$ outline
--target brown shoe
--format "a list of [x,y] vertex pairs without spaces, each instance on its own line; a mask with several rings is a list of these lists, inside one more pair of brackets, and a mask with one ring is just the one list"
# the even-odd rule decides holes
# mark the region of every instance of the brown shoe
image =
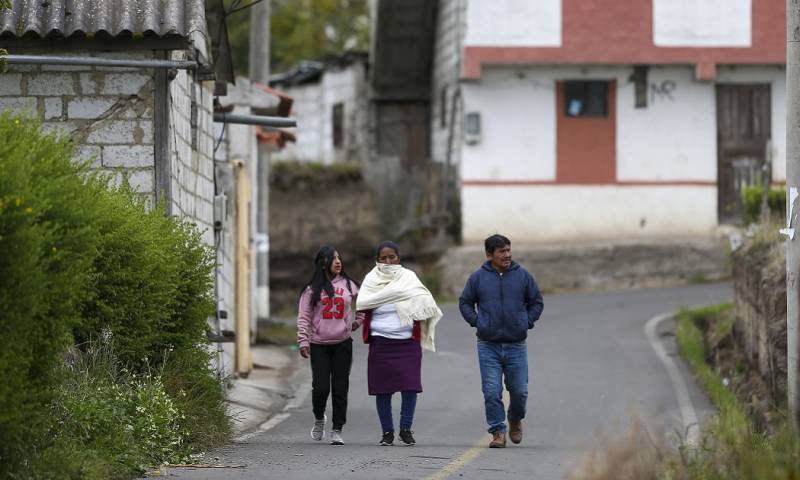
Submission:
[[509,437],[514,444],[519,444],[521,441],[523,436],[522,423],[521,419],[516,421],[509,421]]
[[504,431],[497,430],[492,433],[493,437],[492,441],[489,444],[489,448],[506,448],[506,439]]

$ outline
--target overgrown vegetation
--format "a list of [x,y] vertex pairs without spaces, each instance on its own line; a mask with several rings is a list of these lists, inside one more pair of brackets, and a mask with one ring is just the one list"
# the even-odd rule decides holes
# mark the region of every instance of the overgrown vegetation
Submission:
[[[760,216],[764,186],[746,186],[742,191],[742,198],[744,210],[744,215],[746,223],[756,222]],[[785,217],[786,205],[786,194],[785,187],[770,187],[767,198],[767,203],[771,216]]]
[[5,343],[0,355],[0,478],[126,478],[141,472],[145,466],[184,458],[192,449],[205,448],[227,437],[230,431],[221,384],[210,367],[206,336],[208,315],[214,310],[211,294],[213,253],[202,243],[194,225],[165,215],[162,208],[147,209],[143,200],[125,184],[112,188],[110,179],[91,173],[88,163],[73,163],[70,141],[41,131],[36,121],[0,113],[0,258],[0,333]]
[[669,479],[673,480],[706,479],[747,479],[782,480],[800,477],[800,441],[796,435],[792,435],[786,421],[782,419],[771,434],[757,428],[745,412],[741,402],[726,386],[726,382],[708,361],[712,353],[707,348],[710,342],[729,334],[733,324],[730,304],[680,312],[677,338],[681,352],[720,412],[703,430],[700,444],[696,449],[680,443],[677,449],[659,444],[640,423],[635,421],[625,438],[610,442],[587,457],[582,467],[570,476],[574,479]]
[[271,166],[270,177],[270,184],[274,189],[293,190],[300,187],[313,185],[316,189],[320,185],[340,185],[346,183],[359,182],[362,178],[361,166],[355,163],[336,163],[328,165],[314,162],[276,162]]

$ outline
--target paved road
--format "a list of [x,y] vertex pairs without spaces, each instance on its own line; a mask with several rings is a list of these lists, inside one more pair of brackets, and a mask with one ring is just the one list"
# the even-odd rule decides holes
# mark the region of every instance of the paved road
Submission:
[[[345,446],[333,446],[312,441],[308,435],[312,420],[309,397],[285,419],[268,431],[215,453],[226,466],[247,465],[243,468],[203,469],[170,469],[170,477],[193,479],[330,479],[334,478],[383,479],[452,478],[557,479],[578,462],[583,450],[598,442],[597,433],[615,434],[624,431],[634,413],[642,417],[653,430],[668,433],[683,430],[677,397],[668,373],[644,335],[644,326],[649,318],[684,307],[719,303],[733,298],[730,285],[706,285],[666,289],[653,289],[614,293],[546,295],[544,315],[529,338],[530,392],[523,444],[501,449],[484,448],[490,438],[486,432],[473,332],[462,320],[455,305],[444,306],[445,315],[437,330],[437,354],[426,352],[423,361],[423,393],[419,398],[414,430],[418,444],[414,447],[378,447],[380,429],[372,398],[366,394],[366,347],[357,341],[351,381],[349,419],[344,431]],[[680,364],[697,415],[703,420],[713,411]],[[663,324],[661,338],[670,352],[675,352],[672,338],[662,332],[669,327]],[[396,398],[395,415],[400,406]]]

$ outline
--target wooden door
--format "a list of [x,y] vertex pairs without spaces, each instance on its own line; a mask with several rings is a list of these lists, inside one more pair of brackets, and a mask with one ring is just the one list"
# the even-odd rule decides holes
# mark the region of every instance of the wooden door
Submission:
[[720,223],[740,223],[742,219],[743,207],[741,194],[744,187],[759,184],[766,179],[762,179],[764,165],[767,160],[766,150],[771,134],[770,84],[717,85],[716,94],[717,104],[718,154],[718,218]]
[[557,127],[556,164],[556,180],[560,183],[603,184],[614,183],[616,178],[616,80],[566,80],[557,82],[556,89]]

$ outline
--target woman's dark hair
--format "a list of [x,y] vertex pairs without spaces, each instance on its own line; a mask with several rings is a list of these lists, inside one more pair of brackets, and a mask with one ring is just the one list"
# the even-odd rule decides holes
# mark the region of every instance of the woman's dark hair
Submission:
[[506,237],[499,234],[495,234],[485,239],[485,250],[487,254],[493,254],[495,250],[499,248],[503,248],[511,245],[510,240]]
[[382,241],[377,247],[375,254],[376,261],[380,255],[381,250],[388,247],[394,250],[396,255],[400,258],[399,246],[395,242],[391,241]]
[[[310,302],[312,308],[318,303],[321,297],[321,293],[323,289],[330,298],[334,297],[334,290],[331,282],[325,274],[330,272],[336,250],[333,246],[325,245],[318,250],[314,262],[314,272],[310,281],[305,285],[301,291],[301,295],[309,286],[312,290],[312,294]],[[347,279],[347,288],[352,294],[351,283],[359,287],[359,283],[348,276],[343,267],[339,275]]]

